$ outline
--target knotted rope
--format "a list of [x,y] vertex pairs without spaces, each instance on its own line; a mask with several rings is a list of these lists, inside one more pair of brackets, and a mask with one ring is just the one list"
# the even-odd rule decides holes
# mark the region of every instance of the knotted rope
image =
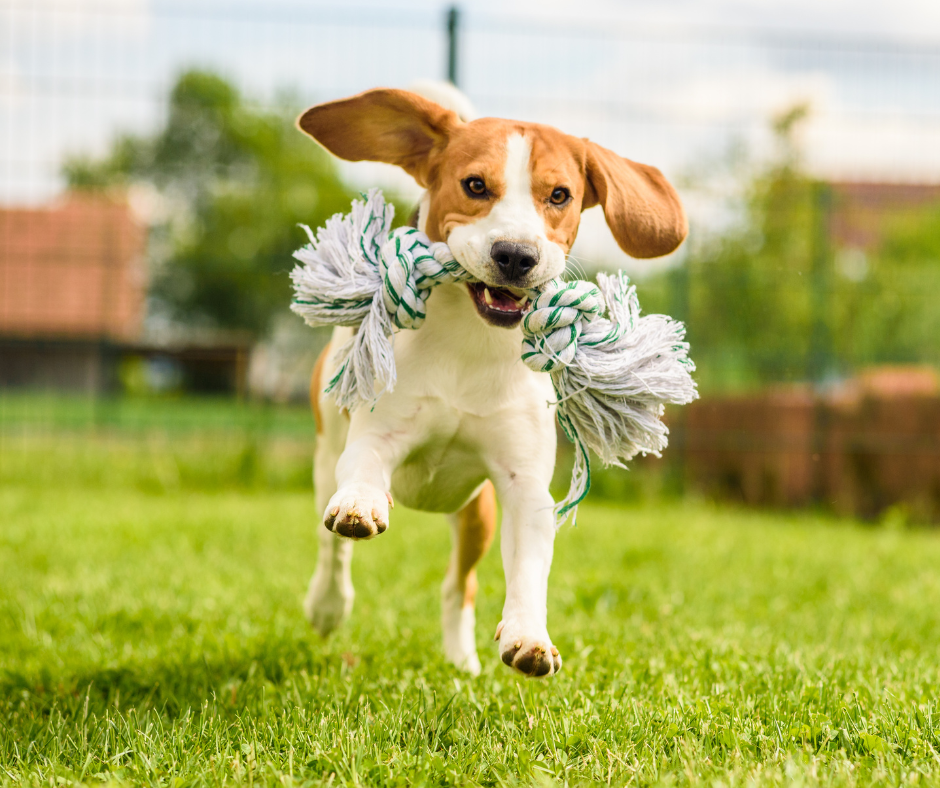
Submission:
[[[607,465],[621,466],[638,453],[659,455],[668,443],[668,430],[661,419],[665,404],[686,404],[697,397],[683,324],[663,315],[641,315],[635,288],[622,273],[613,276],[598,273],[597,282],[553,280],[529,292],[533,304],[522,320],[522,361],[534,371],[549,373],[556,393],[557,418],[576,451],[568,495],[554,507],[557,527],[573,515],[590,488],[590,449]],[[304,225],[310,243],[293,254],[299,263],[291,273],[295,294],[291,309],[312,326],[359,326],[353,338],[337,351],[338,370],[325,389],[340,406],[351,411],[362,404],[373,405],[383,393],[394,388],[396,377],[392,340],[395,329],[418,329],[424,321],[429,292],[438,284],[478,281],[455,260],[446,244],[433,242],[413,228],[391,229],[394,208],[385,202],[380,190],[372,189],[363,201],[353,201],[351,214],[334,216],[315,234]]]

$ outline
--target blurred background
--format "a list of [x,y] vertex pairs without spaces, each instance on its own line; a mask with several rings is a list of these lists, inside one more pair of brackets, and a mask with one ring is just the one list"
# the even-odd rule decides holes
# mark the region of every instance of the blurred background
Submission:
[[[414,184],[390,167],[335,162],[293,128],[293,118],[306,106],[378,86],[411,87],[425,80],[451,80],[466,92],[479,113],[547,123],[659,168],[678,186],[691,216],[691,237],[676,255],[656,261],[632,261],[617,249],[597,209],[586,212],[570,270],[578,275],[619,267],[634,277],[645,312],[668,312],[686,322],[703,398],[693,406],[667,413],[673,436],[665,457],[597,474],[593,495],[621,500],[693,495],[759,506],[821,508],[890,523],[937,523],[940,514],[940,5],[922,0],[887,2],[600,2],[477,2],[454,6],[428,0],[356,4],[261,0],[0,0],[0,481],[129,485],[153,492],[233,486],[307,489],[315,430],[305,400],[311,367],[327,336],[304,326],[288,309],[291,253],[305,241],[298,222],[316,227],[368,186],[382,185],[406,218],[419,198]],[[564,487],[565,446],[558,476]]]

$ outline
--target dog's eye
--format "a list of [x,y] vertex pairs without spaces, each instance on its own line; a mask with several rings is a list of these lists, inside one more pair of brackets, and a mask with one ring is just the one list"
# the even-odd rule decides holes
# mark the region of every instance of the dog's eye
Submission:
[[567,202],[570,197],[570,191],[564,187],[557,187],[552,193],[550,199],[551,203],[555,205],[561,205]]
[[480,177],[471,176],[463,181],[463,186],[469,197],[477,198],[486,196],[487,190],[485,182]]

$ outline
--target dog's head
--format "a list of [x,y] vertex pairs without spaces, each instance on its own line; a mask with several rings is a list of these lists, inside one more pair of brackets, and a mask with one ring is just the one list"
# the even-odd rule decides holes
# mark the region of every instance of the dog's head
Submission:
[[427,192],[423,228],[432,241],[446,241],[458,262],[481,282],[469,288],[480,316],[496,326],[514,326],[525,310],[525,291],[560,275],[578,231],[581,211],[600,203],[612,233],[623,250],[636,258],[663,256],[677,248],[687,234],[687,221],[677,194],[657,169],[625,159],[590,141],[570,136],[545,125],[489,118],[463,123],[455,113],[411,92],[379,88],[345,99],[315,106],[301,116],[297,125],[335,155],[347,160],[394,163],[408,172]]

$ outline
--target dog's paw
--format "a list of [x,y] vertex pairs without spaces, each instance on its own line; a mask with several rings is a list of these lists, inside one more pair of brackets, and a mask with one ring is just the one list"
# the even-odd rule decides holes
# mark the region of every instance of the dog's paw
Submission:
[[515,633],[501,621],[494,637],[499,643],[501,661],[526,676],[538,678],[555,675],[561,670],[562,660],[558,650],[551,642],[546,633],[540,637],[523,635],[519,632]]
[[476,651],[475,634],[475,612],[472,604],[467,604],[465,596],[457,587],[453,577],[449,575],[442,588],[442,622],[444,649],[447,659],[458,668],[475,676],[481,672],[481,665]]
[[342,488],[331,498],[324,515],[324,524],[327,529],[345,537],[362,540],[369,539],[384,532],[388,528],[389,506],[393,505],[390,493],[368,484],[357,483]]

